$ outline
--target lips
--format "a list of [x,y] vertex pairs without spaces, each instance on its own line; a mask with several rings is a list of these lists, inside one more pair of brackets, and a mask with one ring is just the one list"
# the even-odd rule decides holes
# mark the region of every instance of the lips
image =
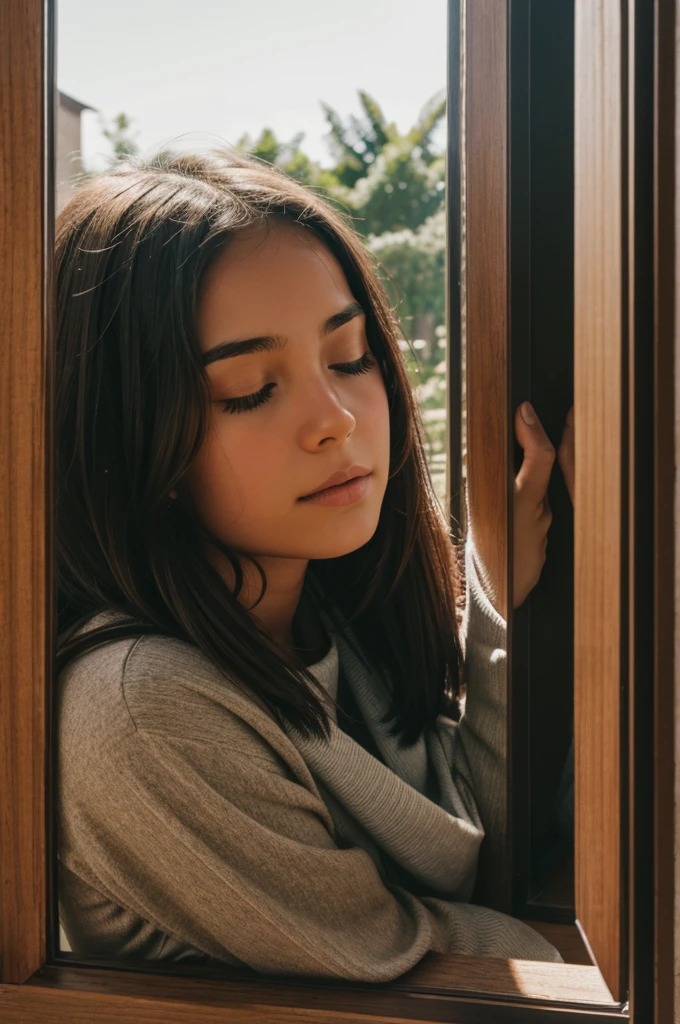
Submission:
[[336,472],[317,488],[313,491],[301,496],[301,499],[318,493],[331,487],[345,483],[353,478],[368,475],[371,471],[363,466],[355,465],[343,470]]

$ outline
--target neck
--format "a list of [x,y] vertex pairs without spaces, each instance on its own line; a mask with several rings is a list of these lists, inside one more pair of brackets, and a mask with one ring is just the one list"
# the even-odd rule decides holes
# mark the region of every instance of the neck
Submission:
[[310,600],[307,594],[303,594],[292,625],[291,634],[291,644],[293,652],[306,665],[314,664],[326,655],[329,649],[329,640],[318,611]]
[[[267,586],[264,598],[254,607],[262,588],[261,576],[249,561],[242,562],[244,581],[238,600],[250,613],[270,636],[305,664],[312,664],[324,656],[328,649],[328,639],[317,611],[302,592],[309,560],[259,557],[257,559],[267,576]],[[224,564],[220,556],[215,556],[214,564],[229,587],[233,589],[235,582],[233,569],[229,563]]]

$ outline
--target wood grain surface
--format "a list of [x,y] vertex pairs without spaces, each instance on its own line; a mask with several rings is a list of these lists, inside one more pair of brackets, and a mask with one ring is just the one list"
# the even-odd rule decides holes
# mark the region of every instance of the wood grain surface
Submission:
[[623,253],[622,214],[622,17],[620,0],[576,0],[575,47],[575,323],[575,612],[575,891],[576,914],[604,977],[614,996],[622,995],[622,897],[621,816],[622,556]]
[[[465,4],[465,187],[466,267],[465,274],[466,318],[467,471],[468,527],[488,574],[487,588],[499,613],[507,620],[508,594],[509,449],[508,440],[508,340],[509,323],[508,254],[507,81],[508,5],[500,0],[476,0]],[[509,914],[512,903],[508,831],[490,833],[480,851],[479,880],[475,899]],[[500,864],[507,866],[503,872],[491,867]]]
[[680,235],[678,228],[680,177],[680,54],[677,41],[680,12],[678,0],[656,4],[655,74],[654,293],[655,344],[654,357],[654,602],[654,832],[654,870],[655,1024],[662,1024],[680,1014],[678,929],[677,839],[678,834],[676,793],[679,751],[674,746],[680,711],[677,689],[679,651],[676,624],[679,615],[677,589],[680,583],[676,518],[680,507],[677,469],[680,441],[676,391],[680,378],[676,352],[680,351],[680,321],[676,307],[680,293]]
[[507,621],[508,559],[508,341],[509,321],[508,262],[507,75],[508,5],[498,0],[475,0],[465,5],[466,60],[465,177],[467,348],[467,478],[470,530],[494,585],[496,608]]
[[[611,1016],[626,1020],[614,1005],[597,969],[593,967],[461,957],[444,957],[432,954],[396,983],[361,986],[315,982],[307,987],[272,980],[253,982],[208,978],[198,981],[188,977],[107,970],[48,967],[24,986],[0,985],[0,1018],[4,1024],[88,1024],[95,1020],[104,1024],[204,1024],[237,1021],[270,1024],[308,1021],[323,1024],[349,1024],[354,1021],[377,1022],[415,1021],[484,1022],[508,1020],[518,1023],[550,1020],[550,1008],[559,1009],[559,1024]],[[481,990],[489,995],[485,1002],[473,997]]]
[[0,306],[0,689],[0,980],[7,982],[22,982],[45,961],[45,680],[48,610],[47,539],[45,407],[45,353],[43,315],[43,5],[39,0],[16,0],[0,3],[0,278],[4,293]]

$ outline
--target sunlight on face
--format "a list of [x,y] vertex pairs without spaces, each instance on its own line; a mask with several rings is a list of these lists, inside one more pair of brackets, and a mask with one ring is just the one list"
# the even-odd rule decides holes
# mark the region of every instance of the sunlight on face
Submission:
[[[211,431],[185,478],[195,510],[206,526],[234,550],[262,558],[319,559],[339,557],[367,543],[375,532],[388,477],[390,436],[387,395],[377,359],[371,360],[362,312],[338,326],[326,323],[355,301],[340,264],[310,229],[270,221],[268,232],[262,227],[246,229],[233,238],[205,276],[196,322],[203,355],[222,343],[265,337],[277,338],[277,349],[213,359],[207,366],[212,410]],[[365,496],[351,503],[332,507],[297,500],[322,486],[332,474],[358,464],[371,471]],[[351,374],[345,364],[363,365],[365,372]]]

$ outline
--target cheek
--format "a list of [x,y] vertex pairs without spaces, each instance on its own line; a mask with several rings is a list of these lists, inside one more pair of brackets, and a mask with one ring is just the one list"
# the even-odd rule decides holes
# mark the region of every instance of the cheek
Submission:
[[381,378],[377,383],[362,414],[362,419],[366,426],[367,431],[374,440],[374,444],[384,458],[389,458],[390,428],[388,396]]
[[[279,528],[285,518],[282,503],[290,500],[297,481],[290,478],[290,467],[296,465],[296,459],[291,457],[295,444],[296,419],[273,430],[269,418],[261,417],[262,428],[247,413],[242,416],[215,415],[210,433],[186,476],[196,512],[204,524],[225,541],[246,546],[263,532]],[[354,440],[356,454],[370,462],[385,488],[389,468],[390,434],[388,399],[382,378],[373,381],[353,410],[357,421]]]
[[278,448],[280,440],[269,432],[259,432],[236,422],[225,424],[218,418],[188,474],[188,481],[196,511],[205,524],[217,532],[240,519],[249,520],[265,506],[262,500],[271,489],[271,485],[282,462],[282,455]]

